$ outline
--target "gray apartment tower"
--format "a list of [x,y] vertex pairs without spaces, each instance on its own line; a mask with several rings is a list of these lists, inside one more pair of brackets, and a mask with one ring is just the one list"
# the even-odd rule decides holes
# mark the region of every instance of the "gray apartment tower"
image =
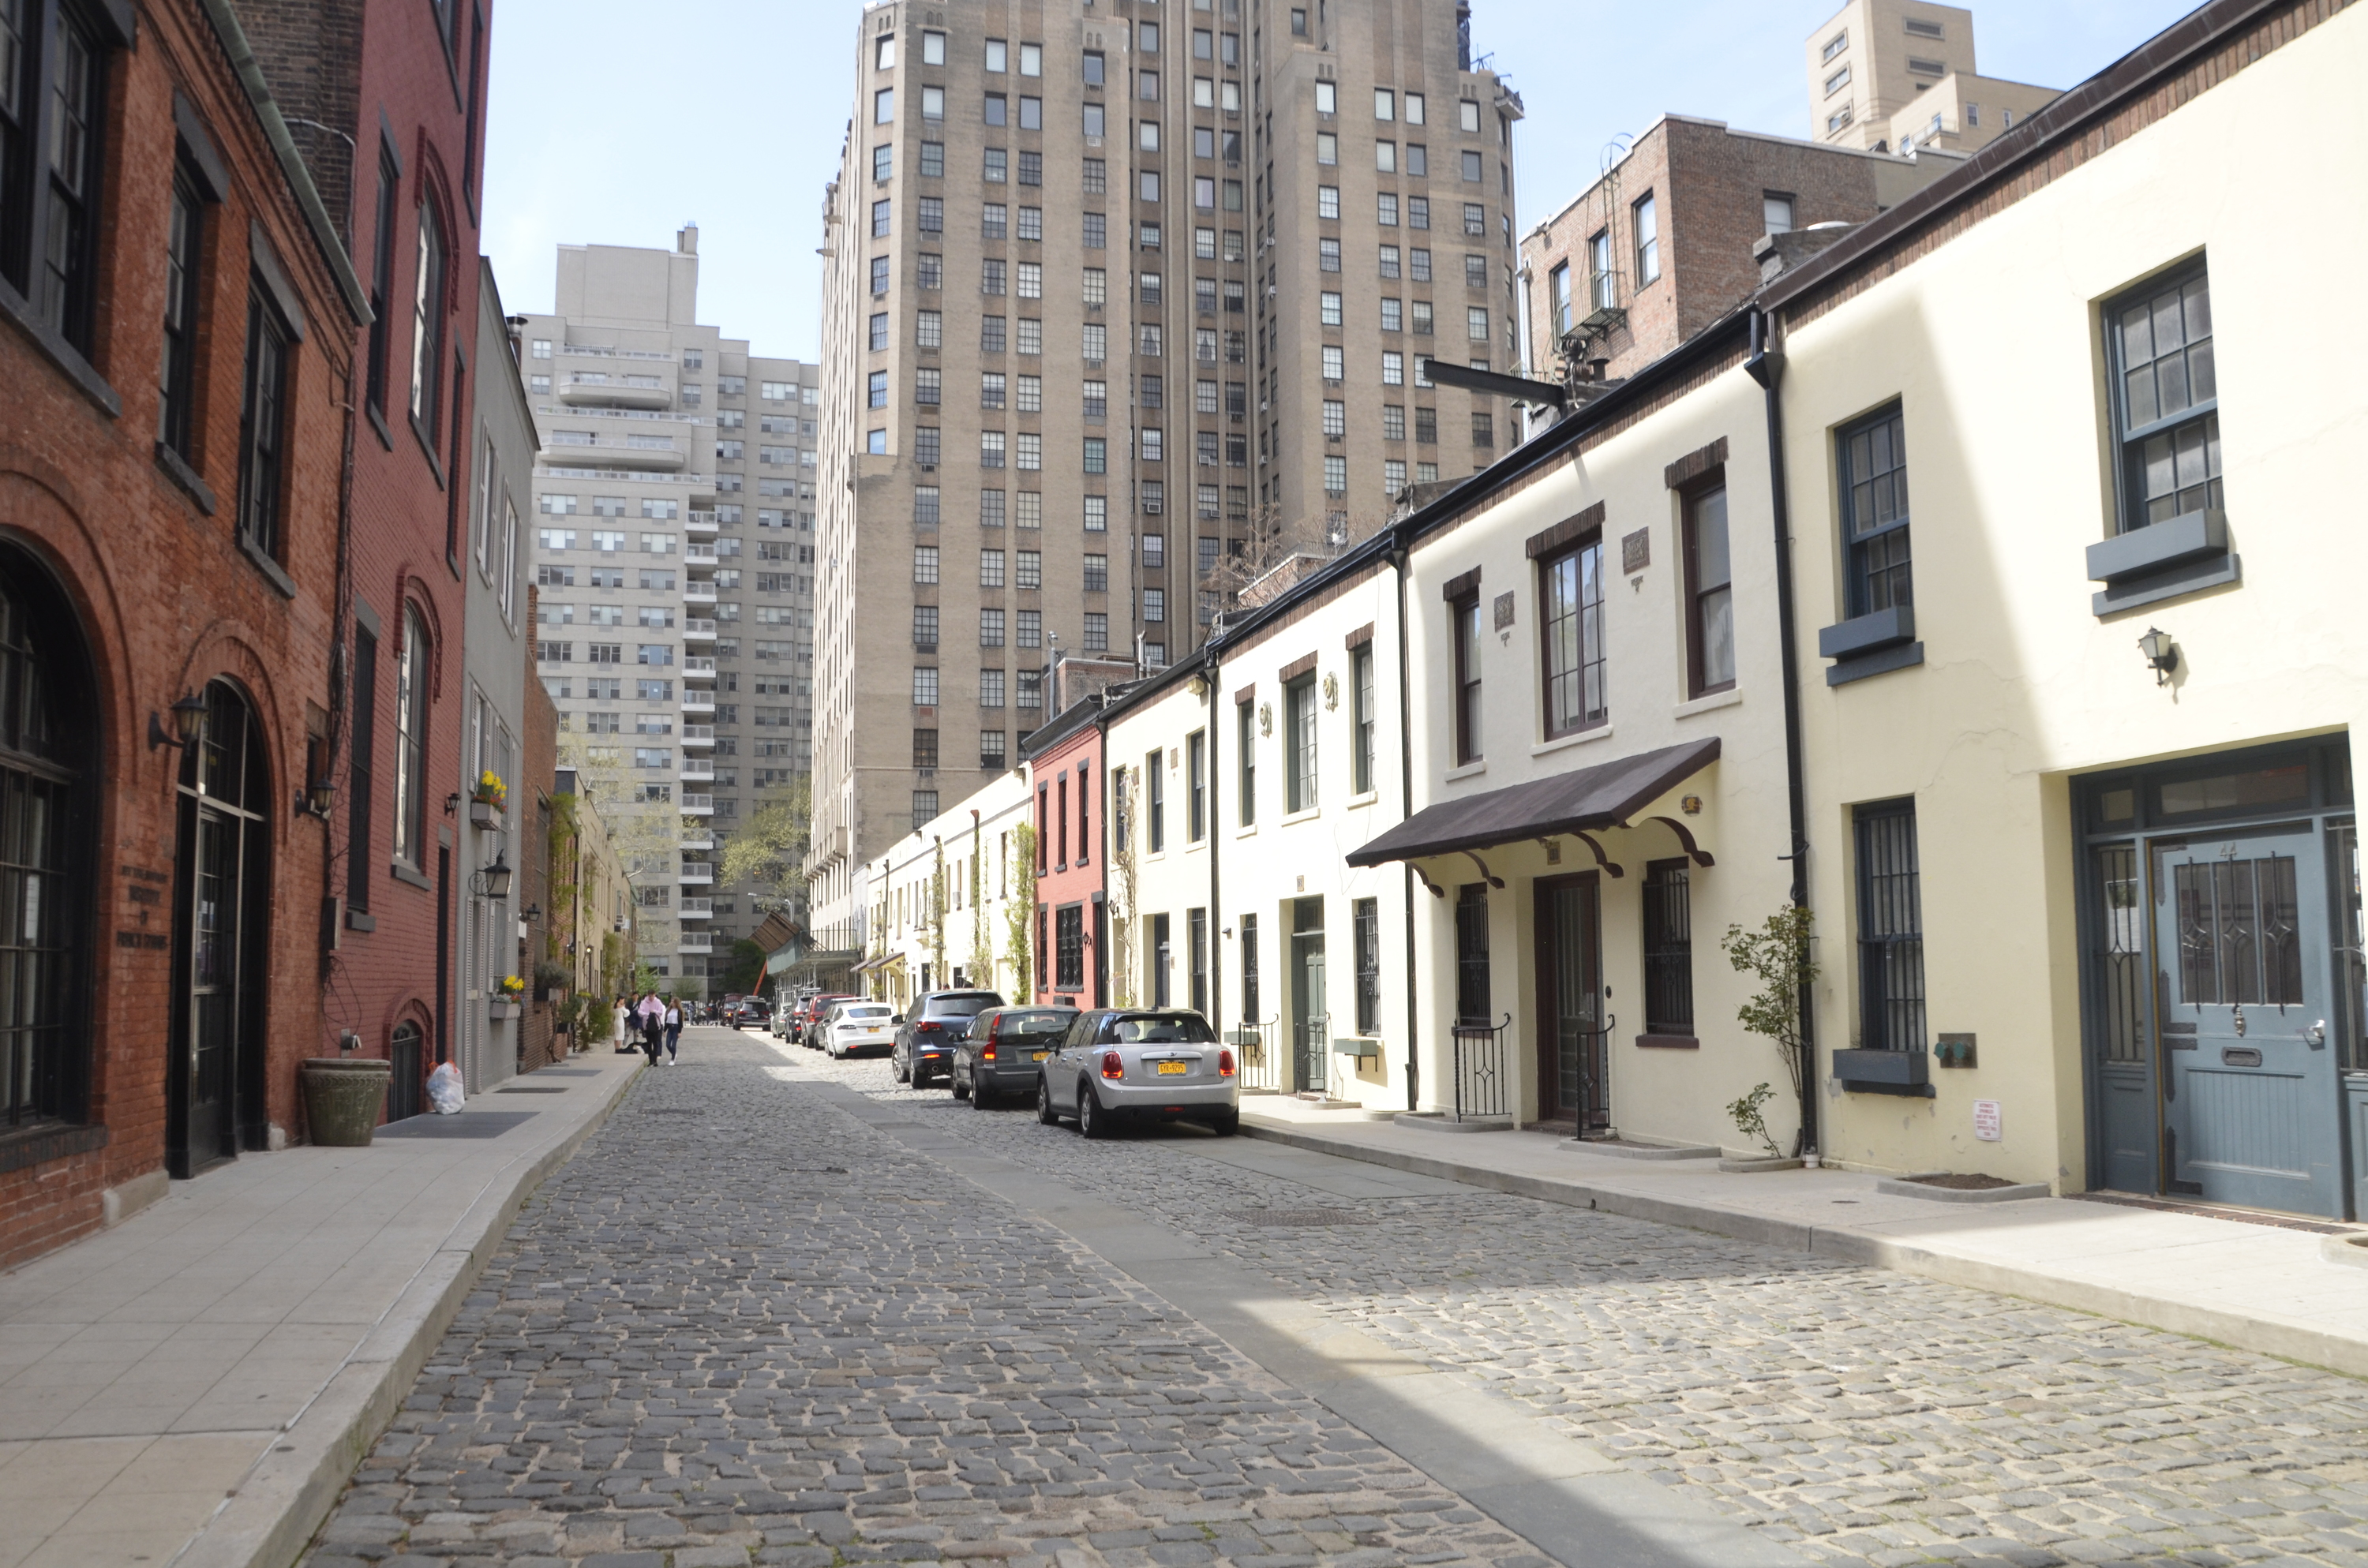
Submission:
[[1473,70],[1464,0],[1094,0],[1056,9],[1035,0],[882,0],[865,8],[856,41],[854,105],[840,174],[826,194],[813,849],[807,865],[815,944],[826,950],[861,948],[860,866],[1019,758],[1019,739],[1046,721],[1047,666],[1062,653],[1167,663],[1196,649],[1244,573],[1279,547],[1336,544],[1380,527],[1406,485],[1474,472],[1517,437],[1502,403],[1429,383],[1431,358],[1508,370],[1519,364],[1512,135],[1521,105],[1490,70]]
[[738,822],[811,764],[818,393],[814,366],[750,356],[747,344],[697,323],[697,229],[685,228],[673,250],[598,245],[560,247],[553,314],[521,317],[525,371],[539,437],[533,567],[540,592],[537,669],[560,710],[561,756],[596,792],[635,887],[640,952],[676,989],[695,996],[763,917],[750,888],[716,885],[718,852]]

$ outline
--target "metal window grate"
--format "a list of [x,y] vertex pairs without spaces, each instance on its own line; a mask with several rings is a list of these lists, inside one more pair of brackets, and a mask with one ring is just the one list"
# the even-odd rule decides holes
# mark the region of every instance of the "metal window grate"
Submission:
[[1861,999],[1861,1044],[1869,1050],[1921,1051],[1927,1047],[1925,988],[1921,934],[1919,872],[1913,801],[1860,807],[1856,820],[1859,874],[1859,940]]
[[1656,1035],[1688,1036],[1693,1033],[1694,1020],[1691,967],[1690,867],[1686,859],[1674,859],[1648,864],[1643,890],[1646,1033]]
[[2100,937],[2097,955],[2100,987],[2105,1058],[2111,1062],[2137,1063],[2144,1062],[2146,962],[2144,949],[2146,912],[2135,844],[2100,846],[2093,853],[2102,904]]

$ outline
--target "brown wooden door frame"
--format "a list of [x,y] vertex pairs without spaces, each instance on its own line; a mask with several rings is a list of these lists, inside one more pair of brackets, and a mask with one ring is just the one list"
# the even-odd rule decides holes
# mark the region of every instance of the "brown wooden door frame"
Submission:
[[1533,880],[1534,1008],[1533,1059],[1537,1073],[1539,1120],[1570,1121],[1576,1128],[1584,1119],[1584,1106],[1565,1107],[1559,1104],[1558,1028],[1561,1017],[1554,963],[1554,919],[1551,913],[1553,895],[1577,887],[1586,891],[1591,941],[1583,954],[1591,971],[1590,985],[1600,992],[1602,981],[1600,872],[1589,871]]

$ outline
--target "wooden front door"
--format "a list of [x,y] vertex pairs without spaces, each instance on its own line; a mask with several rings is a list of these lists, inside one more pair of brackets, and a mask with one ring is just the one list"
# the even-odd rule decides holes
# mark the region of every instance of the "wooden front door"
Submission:
[[1569,1123],[1581,1134],[1611,1126],[1608,1090],[1607,1017],[1604,1008],[1600,934],[1600,874],[1590,872],[1540,880],[1535,883],[1538,1006],[1537,1046],[1540,1119]]

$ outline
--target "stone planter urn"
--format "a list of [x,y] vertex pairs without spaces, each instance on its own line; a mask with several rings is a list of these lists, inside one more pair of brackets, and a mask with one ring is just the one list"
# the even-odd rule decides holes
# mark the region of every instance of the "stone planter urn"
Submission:
[[312,1142],[317,1146],[353,1147],[369,1146],[381,1115],[391,1078],[392,1063],[384,1059],[353,1057],[307,1058],[300,1071]]

